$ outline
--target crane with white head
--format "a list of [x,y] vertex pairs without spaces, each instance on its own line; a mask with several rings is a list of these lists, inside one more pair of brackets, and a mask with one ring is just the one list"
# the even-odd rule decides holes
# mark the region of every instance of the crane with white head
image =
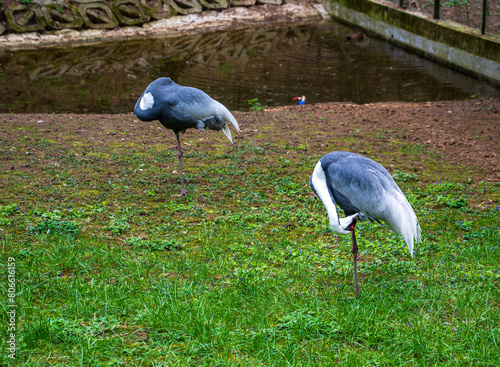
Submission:
[[217,130],[222,131],[232,143],[232,136],[227,122],[229,122],[240,132],[238,123],[230,111],[223,105],[199,89],[178,85],[169,78],[159,78],[148,85],[135,105],[134,112],[141,121],[151,121],[158,120],[165,127],[173,131],[176,137],[182,189],[179,196],[186,195],[182,166],[182,151],[179,134],[184,132],[189,128]]
[[[354,271],[355,293],[359,294],[357,275],[357,256],[358,248],[355,233],[356,222],[366,220],[384,222],[395,232],[402,236],[412,256],[415,242],[421,242],[421,228],[413,209],[404,195],[388,171],[380,164],[366,157],[350,152],[335,151],[324,156],[318,161],[310,178],[310,186],[326,207],[331,229],[335,234],[351,234]],[[343,210],[346,217],[340,218],[337,206]]]

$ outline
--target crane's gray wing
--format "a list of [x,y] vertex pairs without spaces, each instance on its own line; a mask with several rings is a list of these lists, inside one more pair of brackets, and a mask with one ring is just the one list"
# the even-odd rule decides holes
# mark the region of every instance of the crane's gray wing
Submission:
[[231,133],[227,123],[227,121],[231,122],[239,132],[239,126],[235,118],[227,108],[204,92],[196,88],[180,86],[174,82],[169,78],[160,78],[150,83],[137,103],[134,111],[141,120],[148,121],[157,119],[166,127],[175,131],[182,131],[188,128],[196,127],[203,130],[206,126],[210,129],[221,130],[229,139],[232,143]]
[[[232,114],[224,105],[212,98],[204,92],[198,89],[190,87],[180,87],[176,91],[176,95],[179,97],[174,105],[171,108],[175,113],[191,115],[198,120],[207,122],[211,126],[205,126],[211,129],[221,130],[232,140],[230,131],[226,124],[227,121],[233,124],[237,131],[240,132],[239,126],[236,120]],[[221,126],[219,120],[225,123]],[[216,121],[212,119],[216,117]]]
[[383,221],[395,232],[401,234],[412,255],[414,241],[421,242],[421,229],[413,209],[387,170],[380,164],[368,158],[353,153],[343,152],[333,152],[322,158],[322,164],[328,184],[335,190],[344,196],[365,215],[372,219]]
[[351,153],[345,152],[333,152],[322,158],[322,166],[326,175],[327,183],[331,186],[333,193],[337,192],[336,200],[342,208],[342,201],[348,200],[353,208],[357,208],[359,212],[375,220],[381,220],[386,221],[391,215],[392,210],[390,206],[392,201],[388,197],[393,197],[399,200],[402,193],[395,183],[390,174],[385,168],[376,162],[366,157]]

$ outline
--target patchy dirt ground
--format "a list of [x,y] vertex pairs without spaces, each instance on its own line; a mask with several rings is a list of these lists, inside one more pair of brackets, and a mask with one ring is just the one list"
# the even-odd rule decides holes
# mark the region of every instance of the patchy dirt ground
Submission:
[[[235,137],[234,150],[242,139],[253,140],[255,145],[265,146],[266,142],[294,147],[306,144],[305,154],[323,154],[335,150],[348,150],[375,157],[390,168],[426,173],[427,168],[418,159],[418,153],[401,154],[394,146],[400,145],[407,141],[410,145],[433,151],[448,163],[466,168],[475,180],[500,181],[500,100],[489,99],[446,102],[418,103],[380,103],[365,105],[342,103],[312,104],[303,106],[286,106],[262,111],[234,112],[243,132]],[[173,134],[167,131],[156,122],[147,123],[141,122],[133,115],[103,115],[39,114],[26,115],[4,114],[0,116],[1,166],[2,171],[36,171],[44,163],[25,165],[27,157],[19,153],[23,141],[31,139],[31,147],[46,141],[61,143],[70,151],[72,146],[82,145],[85,140],[96,142],[102,146],[112,147],[130,143],[153,148],[160,144],[175,150],[175,140]],[[226,141],[224,135],[214,132],[201,132],[190,129],[182,137],[183,146],[190,145],[198,154],[212,149],[217,140]],[[30,132],[25,128],[31,124]]]
[[[330,130],[330,134],[324,139],[319,139],[317,149],[325,151],[335,150],[335,137],[356,136],[357,129],[379,133],[377,134],[363,134],[362,140],[372,146],[377,146],[381,132],[385,133],[389,140],[391,136],[414,142],[441,153],[451,162],[474,169],[479,180],[500,181],[500,100],[491,99],[445,102],[411,103],[381,103],[362,105],[334,103],[287,107],[284,110],[299,110],[313,116],[317,119],[333,120],[335,124]],[[360,144],[353,143],[358,153],[367,153]],[[301,122],[298,118],[295,128],[300,128]],[[328,143],[328,150],[321,147],[323,143]],[[413,162],[417,168],[419,162]],[[332,111],[333,115],[327,111]]]
[[[500,100],[479,100],[449,102],[417,103],[382,103],[359,106],[355,105],[342,105],[342,109],[347,109],[343,113],[355,119],[361,120],[361,125],[370,127],[370,129],[386,130],[398,137],[419,143],[442,153],[452,162],[474,168],[483,179],[496,181],[500,180],[500,147],[497,143],[500,139]],[[344,127],[343,134],[349,134],[349,128]]]

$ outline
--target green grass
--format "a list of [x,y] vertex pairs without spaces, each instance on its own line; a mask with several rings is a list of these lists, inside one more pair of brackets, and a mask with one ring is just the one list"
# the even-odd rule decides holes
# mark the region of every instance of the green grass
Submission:
[[[359,142],[370,154],[385,149],[387,157],[404,153],[406,161],[393,174],[414,207],[421,222],[424,240],[411,259],[402,239],[378,224],[358,224],[360,296],[354,300],[350,238],[331,234],[324,208],[308,187],[308,176],[322,154],[305,141],[282,143],[270,133],[266,138],[236,137],[234,147],[214,133],[198,146],[186,145],[185,162],[188,197],[176,198],[180,188],[175,151],[151,141],[142,145],[134,135],[121,145],[102,144],[67,135],[63,143],[38,138],[39,131],[21,131],[27,137],[3,146],[0,154],[19,168],[12,170],[6,165],[0,175],[6,194],[0,201],[1,255],[2,276],[0,304],[7,311],[7,258],[16,259],[17,348],[16,365],[33,366],[249,366],[258,365],[281,366],[402,366],[496,366],[500,357],[500,266],[499,259],[500,185],[490,182],[470,182],[467,170],[436,159],[436,153],[418,145],[401,144],[395,135],[382,148]],[[1,365],[13,364],[6,354],[8,317],[2,312]],[[406,169],[415,158],[429,169],[417,172]],[[360,130],[360,139],[371,134]]]

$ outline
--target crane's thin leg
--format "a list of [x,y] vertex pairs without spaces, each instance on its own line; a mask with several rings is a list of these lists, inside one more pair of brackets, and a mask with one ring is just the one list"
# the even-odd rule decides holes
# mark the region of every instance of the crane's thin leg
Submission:
[[186,195],[187,192],[186,191],[184,187],[184,182],[182,166],[182,156],[183,154],[180,142],[179,132],[175,132],[177,142],[178,156],[180,169],[181,183],[181,188],[182,186],[181,193],[177,196],[181,196]]
[[357,258],[358,248],[355,234],[355,230],[353,228],[352,233],[352,244],[353,242],[352,249],[353,256],[354,272],[355,291],[356,297],[359,293],[358,285],[357,272]]

